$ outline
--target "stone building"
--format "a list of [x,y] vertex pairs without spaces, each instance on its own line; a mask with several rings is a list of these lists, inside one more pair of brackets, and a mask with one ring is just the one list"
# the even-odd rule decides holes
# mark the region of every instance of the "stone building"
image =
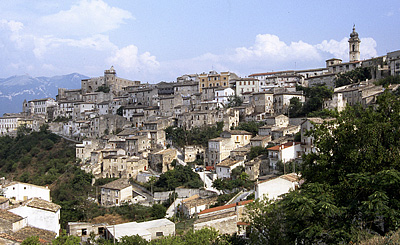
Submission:
[[149,163],[150,168],[160,173],[163,173],[171,169],[173,169],[173,167],[171,164],[173,160],[177,158],[177,151],[174,149],[169,148],[171,149],[167,149],[159,151],[154,153],[150,153],[148,157]]
[[126,79],[120,78],[116,76],[116,72],[113,66],[108,70],[104,70],[104,76],[93,78],[86,79],[82,79],[81,83],[82,95],[84,95],[88,93],[97,92],[99,89],[99,87],[107,87],[109,88],[111,93],[112,93],[116,96],[120,95],[124,90],[123,88],[125,87],[139,85],[141,81],[133,81]]
[[249,200],[222,206],[216,207],[208,209],[201,211],[198,215],[198,219],[194,223],[194,230],[199,230],[206,227],[213,228],[217,230],[221,234],[235,234],[239,232],[241,227],[239,226],[243,225],[241,221],[246,217],[245,206],[254,200]]
[[127,203],[131,202],[132,196],[132,186],[127,178],[121,178],[104,185],[100,187],[101,189],[101,206],[107,207],[118,206],[122,205],[123,203]]

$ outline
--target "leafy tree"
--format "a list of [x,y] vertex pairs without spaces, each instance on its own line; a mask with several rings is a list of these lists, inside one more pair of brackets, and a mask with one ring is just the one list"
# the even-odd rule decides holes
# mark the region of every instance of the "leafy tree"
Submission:
[[160,219],[165,217],[167,208],[164,205],[160,204],[153,204],[151,211],[152,218],[153,217],[157,219]]
[[218,137],[221,133],[223,128],[223,122],[217,122],[217,126],[211,126],[195,127],[190,130],[185,130],[179,127],[173,127],[171,126],[165,129],[166,134],[166,138],[173,141],[175,145],[181,147],[188,145],[202,145],[206,147],[208,143],[208,140],[214,138]]
[[323,243],[327,244],[356,243],[372,234],[384,235],[399,229],[400,219],[400,194],[398,190],[400,186],[400,159],[398,155],[400,151],[400,102],[398,98],[386,91],[382,96],[378,97],[377,106],[364,109],[360,106],[349,107],[334,121],[330,121],[316,127],[312,133],[318,152],[304,155],[301,174],[304,180],[300,190],[293,191],[285,195],[283,199],[272,203],[264,203],[258,206],[250,208],[251,236],[254,240],[265,244],[278,242],[284,244],[296,243],[309,244]]
[[[299,116],[307,115],[313,112],[318,111],[323,109],[323,104],[326,99],[331,99],[333,94],[333,90],[329,88],[324,84],[316,84],[318,85],[312,87],[308,87],[296,86],[297,91],[303,91],[306,98],[306,102],[303,105],[301,111],[294,111],[292,112]],[[296,100],[293,100],[291,105],[293,109],[298,107]]]
[[102,85],[97,88],[96,92],[100,92],[109,93],[110,92],[110,88],[106,85]]
[[335,87],[339,87],[363,81],[366,81],[367,79],[371,79],[371,73],[370,68],[366,67],[359,67],[351,71],[345,73],[341,73],[336,76],[335,81]]
[[228,103],[224,106],[227,108],[237,107],[242,105],[243,104],[243,100],[238,96],[236,95],[232,95],[234,96],[229,96],[228,99]]
[[22,241],[24,242],[20,243],[23,245],[39,245],[41,244],[39,240],[39,237],[37,236],[32,236],[30,237],[29,237]]
[[381,85],[385,87],[386,87],[391,84],[399,84],[400,82],[400,75],[396,75],[398,76],[390,76],[380,79],[373,84],[377,85]]
[[268,150],[264,147],[260,146],[250,147],[250,152],[248,154],[248,159],[251,160],[259,156],[264,154],[268,154]]
[[159,179],[155,182],[155,186],[160,190],[174,190],[176,187],[183,186],[191,188],[199,188],[204,185],[200,177],[197,173],[193,172],[190,166],[184,166],[178,165],[173,169],[168,171],[160,175]]
[[304,116],[302,109],[303,104],[301,103],[299,98],[298,97],[294,97],[290,99],[289,110],[289,116],[294,118]]
[[253,136],[257,135],[259,127],[260,127],[266,124],[264,123],[266,122],[262,122],[251,121],[247,122],[240,122],[238,126],[234,129],[239,130],[243,130],[252,133]]
[[80,244],[80,238],[76,236],[71,235],[67,235],[65,230],[63,230],[61,234],[54,240],[52,242],[53,245],[73,245]]
[[145,245],[150,243],[145,239],[138,235],[133,235],[135,236],[123,236],[118,243],[118,244],[133,245]]

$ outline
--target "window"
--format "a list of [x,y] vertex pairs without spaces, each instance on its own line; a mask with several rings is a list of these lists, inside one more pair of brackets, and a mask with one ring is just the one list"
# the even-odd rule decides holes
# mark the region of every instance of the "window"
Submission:
[[87,235],[87,229],[82,229],[82,236]]
[[159,236],[163,236],[163,232],[156,232],[156,236],[159,237]]

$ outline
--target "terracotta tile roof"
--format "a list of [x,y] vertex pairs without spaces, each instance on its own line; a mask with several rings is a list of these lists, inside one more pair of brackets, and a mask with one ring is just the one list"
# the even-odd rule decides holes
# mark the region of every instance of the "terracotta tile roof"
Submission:
[[13,213],[6,210],[0,209],[0,219],[6,220],[11,222],[13,223],[23,219],[24,218],[18,215]]
[[300,180],[300,176],[295,173],[291,173],[289,174],[283,175],[271,178],[261,181],[258,182],[258,184],[264,183],[272,180],[280,178],[283,179],[287,180],[291,182],[299,182]]
[[278,151],[282,149],[284,149],[290,147],[294,145],[297,145],[301,143],[299,142],[287,142],[287,143],[279,145],[274,146],[269,148],[267,148],[267,150],[274,151]]
[[56,212],[61,209],[61,206],[51,202],[41,199],[37,198],[33,198],[25,202],[25,205],[29,207],[36,208],[53,212]]
[[5,233],[0,233],[0,238],[1,238],[12,241],[22,243],[24,239],[20,240],[22,239],[18,239],[9,234]]
[[239,162],[239,160],[235,160],[228,158],[224,160],[217,164],[216,166],[221,167],[229,167],[234,165]]
[[34,236],[38,236],[39,238],[40,243],[44,244],[48,244],[49,243],[54,239],[55,239],[56,233],[54,232],[29,226],[27,226],[23,228],[12,234],[13,237],[18,240],[24,240],[29,237]]
[[127,187],[131,186],[128,179],[121,178],[106,184],[100,187],[103,188],[119,190],[125,189]]
[[0,204],[2,204],[8,201],[9,201],[9,199],[3,196],[0,196]]
[[247,225],[245,226],[250,225],[250,223],[242,222],[237,222],[237,225]]
[[253,134],[244,130],[231,130],[227,132],[231,133],[229,134],[236,135],[251,135]]
[[216,207],[204,210],[199,213],[200,214],[202,214],[209,213],[226,209],[232,208],[232,207],[245,205],[249,203],[253,202],[253,200],[249,200],[245,201],[242,201],[240,202],[227,205],[221,206]]

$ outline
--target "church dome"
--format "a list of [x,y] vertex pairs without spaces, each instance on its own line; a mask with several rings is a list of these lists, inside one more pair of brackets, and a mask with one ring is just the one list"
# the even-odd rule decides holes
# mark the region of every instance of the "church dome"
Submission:
[[353,26],[353,31],[350,35],[351,38],[358,38],[358,34],[355,30],[355,26]]

